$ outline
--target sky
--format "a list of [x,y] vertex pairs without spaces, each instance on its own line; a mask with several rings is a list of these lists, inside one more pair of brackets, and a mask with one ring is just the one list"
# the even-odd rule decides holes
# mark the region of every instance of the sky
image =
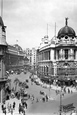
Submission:
[[[56,36],[58,32],[64,25],[65,27],[65,18],[68,17],[68,25],[74,29],[77,34],[77,0],[3,0],[3,17],[4,25],[7,26],[6,31],[6,39],[7,43],[12,45],[17,43],[24,49],[28,48],[37,47],[40,45],[42,37],[43,38],[46,34],[47,36],[47,23],[48,25],[48,32],[49,40],[52,39],[55,34],[55,22],[56,24]],[[1,4],[0,6],[1,8]],[[1,0],[0,1],[1,3]]]

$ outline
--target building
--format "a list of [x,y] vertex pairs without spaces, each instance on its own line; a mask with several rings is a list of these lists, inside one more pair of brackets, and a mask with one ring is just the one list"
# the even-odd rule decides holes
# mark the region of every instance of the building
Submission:
[[29,65],[30,65],[32,70],[36,68],[36,64],[37,58],[36,59],[37,53],[37,52],[36,48],[31,48],[33,49],[26,48],[26,52],[25,50],[26,54],[26,55],[29,60]]
[[[61,28],[58,32],[57,36],[53,37],[50,41],[45,38],[43,40],[40,46],[37,51],[37,60],[38,64],[37,73],[40,78],[45,80],[46,79],[50,80],[53,79],[55,80],[56,79],[59,81],[63,80],[63,83],[67,83],[69,80],[69,83],[70,85],[73,80],[73,83],[76,83],[77,79],[76,81],[77,75],[77,37],[75,32],[74,29],[68,26],[68,18],[66,18],[65,22],[65,26]],[[45,42],[46,41],[48,42]]]
[[37,53],[36,55],[37,51],[36,48],[32,48],[32,63],[31,64],[34,70],[36,67],[36,57]]
[[0,17],[0,103],[2,103],[5,99],[5,85],[8,80],[8,79],[5,75],[5,63],[6,57],[5,56],[7,48],[6,37],[6,29],[5,31],[6,27],[6,25],[5,27],[2,19],[2,17]]
[[29,61],[26,56],[24,51],[22,49],[18,44],[12,45],[7,44],[6,39],[6,29],[5,31],[6,27],[6,25],[5,27],[2,19],[2,17],[0,17],[0,103],[4,103],[2,102],[6,100],[6,96],[5,89],[6,91],[5,87],[6,85],[9,81],[8,77],[6,75],[6,71],[20,69],[26,67],[26,63]]
[[31,67],[32,63],[32,50],[28,48],[27,47],[25,53],[26,51],[26,55],[29,60],[28,66],[29,64]]
[[25,53],[21,47],[17,44],[13,45],[9,45],[8,43],[7,48],[5,56],[6,58],[5,63],[5,67],[8,72],[9,68],[11,70],[12,69],[13,70],[19,68],[17,69],[24,68],[25,64],[26,66],[27,60]]

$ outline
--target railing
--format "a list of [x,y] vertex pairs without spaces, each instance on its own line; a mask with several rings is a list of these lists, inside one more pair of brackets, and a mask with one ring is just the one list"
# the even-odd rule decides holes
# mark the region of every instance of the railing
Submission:
[[69,45],[67,44],[71,45],[75,45],[76,43],[76,41],[74,40],[59,40],[56,42],[56,46],[61,45]]

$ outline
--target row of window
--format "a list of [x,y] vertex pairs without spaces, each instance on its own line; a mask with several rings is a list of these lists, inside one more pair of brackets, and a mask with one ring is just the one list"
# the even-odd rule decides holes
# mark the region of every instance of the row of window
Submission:
[[[68,56],[72,56],[74,60],[75,58],[76,60],[76,50],[73,50],[73,54],[71,54],[73,55],[69,54],[69,49],[65,49],[64,52],[64,58],[67,59],[70,57]],[[57,53],[58,51],[57,56],[59,60],[61,57],[60,52],[59,54],[59,50],[58,49]],[[56,58],[56,57],[55,56],[55,58]]]
[[[74,49],[72,54],[70,53],[69,55],[69,49],[65,49],[64,52],[64,54],[60,54],[60,50],[57,50],[57,55],[55,50],[54,55],[54,59],[58,59],[57,58],[59,59],[62,58],[67,59],[72,56],[74,60],[75,58],[76,60],[76,49],[75,51]],[[42,60],[50,60],[50,51],[47,51],[43,52],[38,55],[38,59],[39,61]],[[51,56],[52,56],[52,55],[51,54]]]
[[45,51],[47,52],[40,53],[38,57],[38,60],[50,60],[50,51]]

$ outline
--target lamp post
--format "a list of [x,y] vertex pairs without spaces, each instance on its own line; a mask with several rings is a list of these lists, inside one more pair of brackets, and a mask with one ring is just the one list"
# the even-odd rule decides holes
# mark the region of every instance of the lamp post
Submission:
[[62,88],[61,86],[60,97],[60,115],[62,114]]
[[60,96],[60,115],[62,114],[62,91],[63,85],[61,83],[61,87]]
[[50,84],[51,80],[49,77],[49,97],[50,99],[50,95],[51,83]]

